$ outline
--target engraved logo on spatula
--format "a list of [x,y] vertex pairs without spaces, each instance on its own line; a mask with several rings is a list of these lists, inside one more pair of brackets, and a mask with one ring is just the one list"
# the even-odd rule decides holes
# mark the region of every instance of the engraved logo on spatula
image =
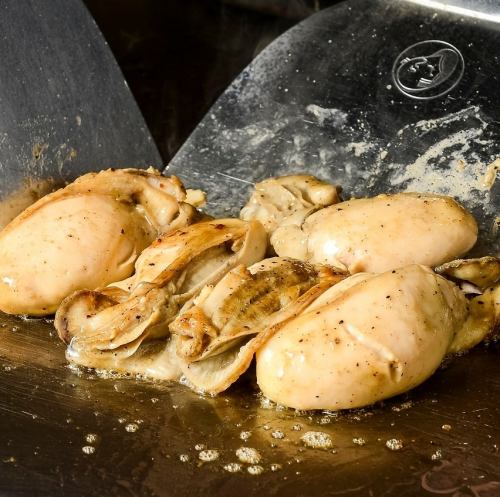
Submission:
[[422,100],[431,100],[445,95],[458,85],[463,75],[465,66],[463,57],[459,50],[449,43],[438,40],[427,40],[412,45],[399,54],[394,63],[392,70],[393,81],[398,89],[405,95],[413,99]]

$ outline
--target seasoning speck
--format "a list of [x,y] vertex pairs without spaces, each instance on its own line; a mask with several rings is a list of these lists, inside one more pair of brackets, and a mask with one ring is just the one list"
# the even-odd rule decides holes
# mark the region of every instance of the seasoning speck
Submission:
[[281,470],[282,468],[281,464],[275,463],[274,463],[270,465],[270,467],[271,471],[275,472]]
[[300,438],[306,446],[313,448],[323,448],[327,449],[332,447],[332,442],[331,437],[327,433],[315,431],[308,431]]
[[451,431],[452,427],[451,425],[447,424],[443,424],[441,428],[442,428],[443,431]]
[[188,462],[189,460],[190,459],[188,454],[180,454],[179,456],[179,460],[182,462]]
[[95,451],[95,447],[91,446],[83,446],[82,448],[82,452],[88,455],[90,455],[94,453]]
[[202,451],[202,450],[206,449],[206,445],[201,443],[197,444],[196,444],[194,448],[198,451]]
[[297,431],[301,431],[302,429],[302,425],[298,424],[294,424],[292,427],[292,430]]

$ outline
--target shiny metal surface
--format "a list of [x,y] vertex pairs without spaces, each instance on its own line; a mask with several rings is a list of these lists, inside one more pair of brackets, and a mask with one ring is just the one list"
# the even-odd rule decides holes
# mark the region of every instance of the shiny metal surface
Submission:
[[0,179],[0,200],[4,200],[12,192],[27,186],[32,187],[34,182],[50,178],[59,184],[89,171],[111,167],[147,166],[153,164],[160,167],[161,159],[136,103],[108,46],[90,14],[80,0],[5,0],[0,3]]
[[[0,420],[2,443],[0,450],[0,494],[12,496],[110,496],[267,495],[322,496],[326,495],[421,496],[429,495],[494,497],[500,493],[500,405],[499,346],[481,347],[441,369],[426,383],[409,394],[368,409],[339,414],[297,413],[268,405],[259,398],[251,375],[228,392],[215,398],[202,398],[182,386],[139,382],[133,379],[104,379],[88,373],[77,374],[66,367],[62,345],[55,336],[51,323],[8,317],[2,319],[0,351]],[[250,475],[246,463],[238,473],[229,473],[223,466],[239,461],[234,452],[241,446],[256,448],[262,456],[262,475]],[[306,448],[299,438],[307,431],[320,431],[331,435],[333,450]],[[200,444],[219,451],[219,458],[212,462],[199,461]],[[393,452],[385,444],[390,439],[402,440],[403,448]],[[240,438],[242,431],[251,433],[246,442]]]
[[[159,384],[124,378],[105,378],[67,368],[63,349],[50,322],[2,316],[0,348],[0,494],[10,496],[234,496],[403,496],[492,497],[500,495],[500,346],[480,346],[463,357],[452,359],[427,382],[409,393],[368,409],[344,413],[300,413],[279,409],[260,398],[251,373],[227,392],[215,398],[203,398],[179,385]],[[276,173],[306,170],[342,183],[346,197],[406,188],[409,179],[397,184],[398,175],[425,155],[435,172],[466,164],[485,168],[498,152],[500,104],[497,97],[499,35],[493,25],[413,6],[406,2],[353,1],[317,14],[275,42],[227,90],[167,169],[181,175],[189,186],[207,188],[214,213],[236,213],[252,182]],[[416,42],[438,38],[458,48],[464,57],[465,71],[459,85],[444,97],[420,103],[397,92],[391,84],[391,68],[399,53]],[[481,221],[483,242],[476,251],[498,251],[498,235],[491,227],[499,207],[498,180],[491,189],[479,189],[462,199]],[[233,474],[225,465],[239,462],[235,452],[241,446],[256,448],[261,455],[262,474],[249,474],[251,464],[241,463],[241,469]],[[333,446],[329,450],[306,448],[300,437],[309,430],[330,434]],[[202,448],[218,450],[218,459],[206,463],[199,459]],[[442,162],[428,150],[437,150],[457,163]],[[449,181],[439,186],[457,192],[457,184]],[[465,138],[447,147],[449,136]]]
[[[500,210],[500,180],[487,187],[484,183],[490,164],[500,155],[498,145],[500,137],[498,88],[500,84],[500,31],[497,23],[400,1],[353,0],[325,10],[307,19],[277,39],[248,66],[219,99],[167,167],[165,172],[179,174],[188,184],[207,190],[210,210],[220,215],[235,214],[244,203],[253,182],[274,175],[305,171],[342,185],[345,197],[368,196],[390,191],[432,191],[456,197],[474,214],[480,225],[480,240],[473,253],[500,252],[498,217]],[[442,47],[453,47],[460,63],[450,71],[438,55]],[[397,67],[407,58],[414,60],[407,67],[405,84],[415,87],[413,92],[401,92],[395,78],[401,77]],[[445,76],[437,87],[418,88],[441,74]],[[490,2],[496,5],[500,13],[500,2]],[[416,77],[411,81],[412,69]]]

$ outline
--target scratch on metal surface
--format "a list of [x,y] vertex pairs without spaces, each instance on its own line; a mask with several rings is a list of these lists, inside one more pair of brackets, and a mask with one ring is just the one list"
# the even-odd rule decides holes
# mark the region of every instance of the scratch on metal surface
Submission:
[[220,172],[217,172],[215,173],[221,176],[226,177],[230,179],[248,184],[252,185],[256,185],[253,182],[246,180],[224,173]]

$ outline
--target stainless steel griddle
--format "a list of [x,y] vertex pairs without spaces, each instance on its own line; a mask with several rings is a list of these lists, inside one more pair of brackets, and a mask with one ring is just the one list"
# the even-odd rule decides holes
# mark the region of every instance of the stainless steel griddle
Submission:
[[[278,408],[260,397],[251,371],[225,394],[206,399],[180,386],[98,376],[68,368],[51,321],[2,316],[0,324],[0,495],[10,496],[198,496],[403,496],[492,497],[500,495],[500,346],[483,344],[464,356],[448,361],[429,381],[407,394],[367,409],[338,413],[298,413]],[[357,0],[318,13],[279,38],[258,57],[225,92],[166,170],[180,175],[189,186],[207,189],[212,213],[235,215],[252,183],[270,175],[304,170],[343,184],[345,197],[425,187],[434,173],[436,190],[458,196],[480,220],[482,241],[475,253],[499,253],[498,233],[494,225],[499,209],[499,181],[488,188],[484,178],[498,151],[500,105],[498,97],[499,2],[390,2]],[[251,475],[246,464],[235,474],[224,467],[238,461],[234,451],[244,445],[260,451],[263,474]],[[328,433],[333,441],[333,450],[305,448],[299,437],[309,430]],[[218,450],[219,459],[208,463],[198,459],[202,447]],[[391,450],[386,443],[394,439],[403,444],[401,450]],[[422,74],[404,70],[421,61]],[[241,439],[242,431],[251,434],[246,441]]]

